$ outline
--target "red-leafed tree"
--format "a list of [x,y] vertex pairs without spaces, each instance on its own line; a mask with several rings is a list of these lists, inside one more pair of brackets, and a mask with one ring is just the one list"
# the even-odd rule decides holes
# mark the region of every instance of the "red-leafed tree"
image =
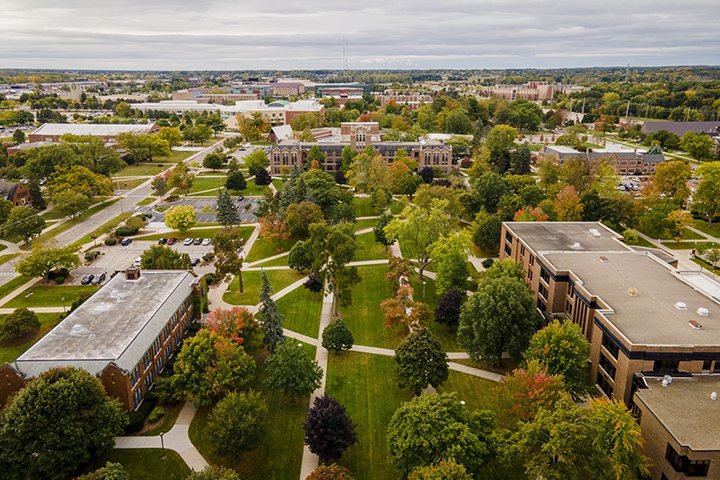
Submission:
[[245,308],[238,307],[234,307],[229,310],[217,309],[208,314],[206,320],[206,325],[208,329],[217,334],[240,344],[248,354],[253,355],[259,350],[263,342],[263,333],[260,324],[255,319],[253,314]]

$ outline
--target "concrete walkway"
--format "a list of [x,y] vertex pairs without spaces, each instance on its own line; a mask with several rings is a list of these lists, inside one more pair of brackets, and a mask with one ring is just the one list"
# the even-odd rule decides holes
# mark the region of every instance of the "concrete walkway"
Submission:
[[41,280],[38,278],[34,278],[17,288],[13,291],[4,297],[0,299],[0,305],[4,305],[21,294],[23,292],[34,285]]
[[153,448],[161,448],[163,442],[165,448],[177,452],[189,467],[195,471],[200,471],[207,467],[208,463],[205,459],[190,441],[188,433],[190,424],[196,412],[196,408],[192,402],[186,402],[181,411],[172,429],[163,435],[162,442],[160,436],[124,436],[115,438],[115,448],[120,449]]
[[[62,313],[66,312],[70,309],[69,305],[65,307],[59,306],[61,307],[28,307],[28,310],[32,311],[36,313]],[[0,315],[9,314],[14,312],[14,308],[0,308]]]

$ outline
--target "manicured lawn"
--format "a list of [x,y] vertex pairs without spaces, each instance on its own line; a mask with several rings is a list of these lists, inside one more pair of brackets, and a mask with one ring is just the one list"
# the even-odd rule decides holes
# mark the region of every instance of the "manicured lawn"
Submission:
[[399,390],[396,384],[393,357],[382,356],[351,352],[346,352],[339,355],[331,354],[329,360],[327,386],[326,392],[346,407],[348,415],[356,425],[358,442],[346,451],[340,463],[350,469],[357,480],[383,479],[388,480],[401,478],[400,473],[392,466],[386,440],[387,427],[394,412],[404,402],[411,398],[410,392]]
[[281,191],[283,188],[285,182],[283,179],[275,178],[272,181],[272,183],[276,189],[277,191]]
[[3,298],[17,289],[26,283],[31,280],[31,278],[21,275],[0,286],[0,299]]
[[288,264],[288,256],[287,254],[283,256],[275,259],[259,263],[255,266],[269,267],[270,266],[287,266]]
[[[702,240],[704,237],[697,233],[690,230],[686,228],[684,231],[683,239],[686,240]],[[674,241],[674,239],[666,233],[664,235],[659,238],[662,240],[670,240]]]
[[426,326],[438,339],[445,350],[449,352],[453,352],[464,351],[457,342],[456,337],[456,332],[453,330],[448,331],[444,325],[435,322],[434,317],[438,297],[435,288],[435,282],[432,278],[425,277],[425,286],[418,278],[415,274],[411,280],[412,285],[414,289],[414,299],[428,305],[431,319]]
[[707,244],[713,247],[720,247],[720,244],[713,242],[708,241],[694,242],[689,242],[683,241],[679,242],[671,241],[665,241],[661,243],[666,247],[670,249],[677,250],[689,250],[697,248],[697,245],[703,244]]
[[243,195],[250,196],[262,196],[267,188],[268,189],[270,187],[256,185],[254,179],[252,179],[247,181],[247,188],[241,192]]
[[12,253],[14,254],[10,254],[0,255],[0,264],[2,264],[19,255],[19,253]]
[[717,275],[720,275],[720,268],[714,268],[709,264],[700,259],[696,258],[693,258],[692,261],[704,268],[708,270],[709,270]]
[[101,467],[107,462],[120,463],[128,473],[131,480],[183,480],[190,474],[191,470],[177,453],[171,450],[153,449],[114,449],[101,459],[96,461],[87,471],[91,471]]
[[355,344],[388,348],[395,348],[402,338],[398,332],[386,329],[384,325],[384,317],[379,306],[381,302],[394,296],[394,292],[392,286],[384,277],[388,270],[386,265],[356,267],[362,280],[352,288],[352,305],[345,307],[341,307],[340,312],[342,318],[354,336]]
[[[14,361],[18,357],[28,349],[57,324],[60,319],[60,313],[38,313],[37,315],[40,322],[41,326],[36,335],[32,338],[19,344],[15,342],[10,342],[0,343],[0,365]],[[8,315],[2,315],[0,318],[6,317]]]
[[638,236],[638,241],[634,243],[629,245],[633,246],[637,246],[651,248],[658,248],[654,244],[646,240],[642,237]]
[[418,258],[417,252],[414,246],[407,242],[398,242],[400,246],[401,253],[404,258],[413,259]]
[[[193,180],[191,189],[189,193],[191,194],[207,190],[213,189],[217,189],[225,185],[225,177],[198,177]],[[216,191],[211,194],[217,195]]]
[[319,335],[319,322],[322,305],[322,292],[312,292],[303,286],[301,286],[276,301],[280,312],[285,315],[284,327],[290,330],[315,338]]
[[376,226],[378,220],[376,219],[364,219],[360,220],[357,220],[354,225],[355,231],[356,231],[368,228],[372,228]]
[[381,214],[382,212],[372,207],[369,197],[354,197],[353,202],[355,209],[355,213],[357,217],[372,216],[376,216]]
[[45,212],[40,215],[43,218],[47,221],[55,220],[59,220],[65,218],[65,215],[61,214],[58,209],[54,208],[53,209]]
[[[74,286],[37,284],[22,292],[12,300],[1,307],[6,308],[37,307],[58,307],[63,305],[63,297],[65,306],[69,309],[72,304],[84,293],[91,294],[98,290],[99,286],[89,285]],[[31,291],[32,295],[27,296]]]
[[166,157],[157,157],[153,158],[153,162],[168,163],[172,163],[176,164],[178,162],[186,159],[192,155],[196,154],[196,151],[185,151],[173,150],[170,156]]
[[274,242],[270,242],[262,237],[258,237],[254,243],[246,259],[246,261],[250,263],[285,252],[289,252],[296,241],[292,239],[286,240],[282,240]]
[[[135,240],[148,240],[150,241],[173,237],[179,240],[183,240],[187,238],[213,238],[218,231],[222,230],[223,227],[218,227],[216,228],[198,228],[185,231],[186,232],[173,231],[161,234],[148,235],[135,238]],[[250,236],[254,227],[240,227],[242,237],[246,239]]]
[[76,245],[81,245],[92,242],[94,240],[90,237],[93,235],[100,236],[111,231],[128,218],[133,215],[134,212],[124,212],[104,224],[93,231],[89,233],[73,244]]
[[158,435],[161,433],[167,433],[174,425],[185,402],[180,401],[175,403],[169,404],[165,403],[160,405],[163,407],[166,413],[157,423],[140,434],[143,436],[153,436]]
[[142,164],[129,165],[122,169],[113,175],[113,177],[138,176],[153,176],[158,174],[168,168],[168,166],[153,164],[144,163]]
[[375,241],[374,233],[373,232],[361,234],[356,236],[356,240],[360,243],[360,247],[355,254],[354,261],[356,261],[386,259],[387,257],[385,246]]
[[148,180],[144,178],[137,178],[135,179],[121,180],[117,180],[113,181],[113,187],[116,189],[128,190],[133,189],[140,185],[140,184],[144,183]]
[[156,199],[153,197],[148,197],[140,201],[135,205],[139,206],[146,206],[153,202]]
[[399,215],[405,207],[407,202],[403,201],[393,200],[390,206],[390,210],[393,215]]
[[691,224],[695,228],[704,232],[712,236],[720,238],[720,223],[716,222],[709,226],[707,221],[699,219],[694,219]]
[[[261,286],[261,271],[249,271],[243,273],[244,292],[238,292],[239,285],[237,276],[233,279],[226,292],[223,296],[223,300],[234,305],[255,305],[259,303],[259,294]],[[303,275],[289,269],[287,270],[267,270],[266,273],[269,281],[275,292],[277,292],[289,285],[302,278]]]
[[457,392],[459,400],[465,401],[468,408],[477,409],[487,409],[492,410],[495,408],[494,395],[495,382],[470,375],[450,370],[449,379],[436,390],[440,393]]

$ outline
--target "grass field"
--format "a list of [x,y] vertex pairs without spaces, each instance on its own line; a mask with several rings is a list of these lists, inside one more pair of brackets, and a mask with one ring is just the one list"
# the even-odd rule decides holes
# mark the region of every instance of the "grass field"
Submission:
[[680,241],[682,242],[669,241],[665,241],[661,243],[666,247],[670,249],[677,250],[689,250],[697,248],[698,245],[703,244],[707,244],[713,247],[720,247],[720,244],[713,242],[708,241],[694,242]]
[[0,286],[0,299],[3,298],[17,289],[32,279],[32,278],[21,275]]
[[60,213],[58,209],[53,208],[53,209],[45,212],[40,215],[43,218],[47,221],[57,220],[64,219],[66,216]]
[[375,241],[374,233],[371,232],[358,235],[355,238],[361,245],[355,254],[354,261],[356,261],[386,259],[387,257],[385,246]]
[[119,171],[112,176],[115,177],[142,176],[153,176],[158,174],[168,168],[168,166],[154,164],[144,163],[139,164],[129,165]]
[[0,264],[2,264],[19,255],[21,254],[19,253],[14,253],[10,254],[0,255]]
[[262,237],[258,237],[254,243],[246,259],[247,262],[254,262],[280,253],[289,252],[296,241],[291,239],[289,240],[282,240],[274,242],[270,242]]
[[288,264],[288,255],[284,255],[284,256],[257,264],[258,267],[281,266],[287,266]]
[[153,162],[164,163],[171,163],[175,164],[180,161],[184,160],[193,155],[197,153],[196,151],[185,151],[173,150],[170,156],[166,157],[157,157],[153,158]]
[[61,307],[63,304],[69,309],[72,303],[76,301],[83,293],[91,294],[98,290],[98,286],[91,285],[85,286],[45,285],[41,284],[37,284],[22,292],[8,303],[2,306],[2,308],[43,307]]
[[495,395],[494,390],[497,384],[489,380],[458,372],[451,370],[448,380],[437,389],[438,393],[442,393],[457,392],[460,400],[465,401],[468,408],[493,410],[496,406],[494,401]]
[[694,258],[691,260],[700,266],[712,272],[717,275],[720,275],[720,268],[713,267],[708,263],[702,260],[697,258]]
[[[0,344],[0,365],[12,362],[41,338],[56,325],[60,320],[60,313],[38,313],[37,315],[42,325],[34,337],[19,344],[8,342],[4,344]],[[0,318],[6,317],[8,315],[2,315]]]
[[353,202],[355,210],[355,215],[359,217],[370,216],[376,216],[381,214],[382,212],[372,207],[369,197],[354,197]]
[[393,215],[399,215],[405,207],[407,202],[403,201],[393,200],[390,206],[390,210]]
[[353,352],[346,352],[339,355],[331,354],[329,358],[327,387],[326,391],[346,407],[348,415],[356,425],[358,442],[346,451],[340,463],[351,470],[355,479],[362,480],[381,479],[385,480],[400,479],[402,475],[391,464],[386,439],[387,427],[394,412],[404,402],[411,398],[410,392],[399,390],[396,384],[393,358]]
[[[193,181],[189,194],[200,192],[205,190],[214,189],[216,190],[221,187],[225,185],[225,177],[196,177]],[[213,196],[218,195],[216,191],[212,192]]]
[[302,286],[276,301],[280,312],[285,315],[284,327],[288,329],[314,338],[318,336],[320,315],[322,306],[322,292],[312,292]]
[[691,224],[694,227],[699,230],[700,230],[709,235],[720,238],[720,223],[716,222],[709,226],[707,221],[699,219],[694,219]]
[[132,480],[184,480],[191,472],[189,468],[178,454],[172,450],[152,449],[113,449],[104,457],[94,462],[88,471],[92,471],[103,466],[106,462],[121,463]]
[[140,201],[135,205],[139,206],[146,206],[153,202],[155,199],[155,197],[150,197],[150,196]]
[[354,225],[355,231],[361,230],[363,229],[376,227],[374,226],[377,225],[378,219],[363,219],[361,220],[357,220]]
[[104,224],[93,231],[87,234],[78,241],[73,244],[76,245],[82,245],[93,241],[92,235],[100,236],[111,231],[128,218],[133,215],[133,212],[124,212]]
[[283,188],[285,182],[283,179],[275,178],[272,181],[272,183],[276,189],[277,191],[281,191]]
[[256,185],[254,179],[252,179],[247,181],[247,188],[241,192],[243,195],[250,196],[262,196],[267,188],[268,189],[270,187]]
[[[238,305],[256,305],[259,301],[259,295],[261,284],[261,271],[249,271],[243,273],[244,292],[238,292],[239,285],[237,277],[233,278],[226,292],[223,296],[223,300],[231,304]],[[267,270],[266,272],[269,281],[275,292],[277,292],[303,277],[304,276],[293,270]]]
[[130,190],[135,188],[148,180],[145,178],[134,178],[136,179],[118,180],[113,181],[113,188],[118,189],[126,190]]

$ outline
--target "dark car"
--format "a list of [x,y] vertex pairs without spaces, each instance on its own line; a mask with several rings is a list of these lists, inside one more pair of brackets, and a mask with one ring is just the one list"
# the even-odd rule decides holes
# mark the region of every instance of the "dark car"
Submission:
[[93,285],[98,285],[102,283],[106,278],[106,272],[103,272],[93,278],[90,283]]
[[175,244],[177,239],[173,237],[172,237],[167,240],[167,245],[173,245]]
[[244,201],[245,197],[242,195],[240,195],[237,200],[238,203]]
[[163,245],[167,244],[168,240],[166,238],[163,238],[159,239],[158,243],[161,245]]
[[202,243],[202,238],[195,238],[193,242],[193,245],[201,245]]
[[120,242],[121,245],[124,246],[128,246],[131,242],[132,244],[132,239],[130,238],[123,238]]
[[201,261],[199,258],[194,258],[191,263],[193,267],[199,265]]
[[83,285],[87,285],[91,283],[95,277],[93,274],[87,274],[89,275],[84,275],[81,280],[81,284]]

